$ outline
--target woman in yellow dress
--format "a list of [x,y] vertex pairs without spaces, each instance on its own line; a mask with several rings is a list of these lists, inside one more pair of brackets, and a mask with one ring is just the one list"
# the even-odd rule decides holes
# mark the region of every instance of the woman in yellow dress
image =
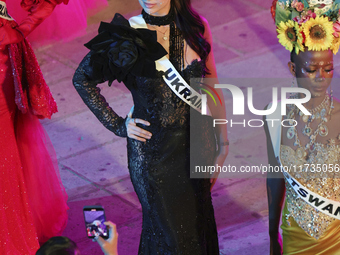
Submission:
[[[340,254],[340,180],[337,175],[340,171],[340,103],[332,94],[331,84],[333,76],[333,55],[339,50],[339,1],[324,1],[316,6],[313,1],[295,1],[276,1],[275,19],[279,41],[287,49],[291,52],[291,60],[288,64],[290,72],[296,78],[297,86],[310,91],[311,99],[303,105],[311,115],[304,114],[296,105],[287,105],[286,116],[281,116],[279,109],[266,119],[273,119],[282,118],[285,122],[285,126],[280,124],[274,125],[267,122],[266,129],[269,164],[283,170],[267,174],[267,187],[269,210],[270,254],[282,254]],[[281,212],[282,214],[282,241],[279,231]],[[304,98],[303,92],[291,97]]]

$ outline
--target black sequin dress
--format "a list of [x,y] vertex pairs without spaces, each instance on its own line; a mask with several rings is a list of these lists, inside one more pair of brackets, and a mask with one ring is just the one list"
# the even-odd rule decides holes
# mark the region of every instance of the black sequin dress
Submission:
[[[182,255],[210,255],[219,254],[217,232],[210,191],[210,179],[190,179],[190,107],[174,94],[164,81],[161,72],[157,72],[156,78],[137,77],[125,84],[132,94],[134,103],[133,118],[147,119],[151,126],[140,126],[152,133],[152,138],[144,143],[127,137],[128,166],[132,183],[142,206],[143,214],[143,220],[142,231],[139,249],[139,254]],[[84,101],[102,123],[110,130],[119,136],[126,137],[125,120],[117,115],[108,105],[96,85],[104,80],[92,79],[93,69],[90,64],[91,51],[80,64],[73,78],[74,85]],[[206,119],[197,132],[200,136],[200,141],[206,146],[197,146],[200,160],[208,165],[212,165],[215,154],[215,140],[210,120]],[[180,73],[188,83],[192,77],[203,77],[205,73],[203,62],[195,60]],[[179,56],[170,52],[170,60],[177,67],[176,59],[171,59],[171,56]]]

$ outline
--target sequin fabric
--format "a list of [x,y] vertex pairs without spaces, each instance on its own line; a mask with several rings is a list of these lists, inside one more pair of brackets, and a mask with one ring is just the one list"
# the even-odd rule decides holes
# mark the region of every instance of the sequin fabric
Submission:
[[[318,143],[315,146],[315,151],[311,154],[307,160],[300,160],[296,157],[295,152],[290,146],[281,145],[280,157],[283,165],[286,166],[296,166],[296,172],[290,172],[290,174],[300,182],[304,186],[310,190],[326,198],[337,201],[340,201],[340,185],[339,172],[321,171],[321,173],[314,172],[309,169],[307,171],[303,164],[319,164],[328,166],[333,163],[334,168],[337,163],[339,167],[340,153],[340,148],[338,145],[330,144],[325,145]],[[319,239],[327,229],[327,228],[335,219],[323,213],[311,206],[301,199],[292,188],[290,184],[286,182],[286,201],[289,214],[285,215],[285,216],[289,223],[289,217],[293,217],[298,224],[307,234],[316,239]]]
[[51,118],[52,114],[57,113],[57,105],[44,79],[38,63],[32,48],[27,40],[24,40],[20,43],[16,44],[12,44],[8,46],[14,81],[16,95],[15,96],[15,101],[19,109],[22,113],[26,113],[29,109],[40,118]]
[[[127,138],[128,164],[131,180],[142,207],[143,213],[142,231],[139,249],[139,254],[184,255],[219,255],[217,232],[210,191],[210,179],[190,179],[190,120],[193,114],[201,115],[196,112],[191,114],[190,107],[175,95],[164,81],[162,77],[162,72],[158,72],[156,78],[137,77],[131,82],[125,84],[132,94],[134,103],[133,118],[140,118],[150,122],[150,126],[140,126],[152,133],[152,138],[144,143],[133,139]],[[76,72],[73,81],[77,90],[85,102],[103,124],[116,134],[122,136],[126,136],[126,130],[124,120],[115,113],[100,94],[100,90],[94,86],[103,79],[95,81],[91,79],[92,70],[89,66],[91,54],[90,52],[81,63]],[[200,139],[200,144],[195,152],[205,164],[212,165],[214,160],[216,145],[211,119],[207,118],[203,119],[196,131]],[[195,60],[180,73],[189,83],[191,78],[204,76],[205,72],[203,62]],[[176,67],[180,66],[175,59],[169,59]],[[178,56],[178,54],[170,54],[170,56]]]
[[25,254],[29,255],[33,255],[39,247],[36,231],[33,222],[33,218],[30,210],[28,197],[23,175],[16,139],[14,125],[16,110],[16,106],[14,100],[14,87],[11,72],[7,48],[0,50],[0,134],[0,220],[1,224],[0,233],[0,254],[21,255]]

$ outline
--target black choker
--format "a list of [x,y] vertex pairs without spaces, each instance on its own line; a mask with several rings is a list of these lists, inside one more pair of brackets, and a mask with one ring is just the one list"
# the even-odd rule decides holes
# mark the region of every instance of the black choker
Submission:
[[163,16],[152,16],[147,13],[143,10],[142,13],[142,15],[144,19],[147,24],[161,26],[168,25],[172,22],[174,21],[174,17],[175,17],[174,13],[171,8],[171,10],[167,15]]

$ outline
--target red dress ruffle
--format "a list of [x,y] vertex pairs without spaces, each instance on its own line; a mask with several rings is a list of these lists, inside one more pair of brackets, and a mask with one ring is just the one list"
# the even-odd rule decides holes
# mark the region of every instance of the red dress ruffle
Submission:
[[[86,34],[87,20],[87,16],[92,14],[108,5],[106,0],[70,0],[67,5],[61,4],[56,6],[52,14],[27,37],[32,45],[37,46],[45,45],[57,41],[68,41]],[[11,0],[7,5],[9,12],[16,21],[20,24],[21,20],[24,16],[25,12],[20,6],[20,0]]]
[[28,112],[29,106],[32,111],[32,113],[40,118],[51,118],[52,114],[57,112],[57,106],[44,79],[34,53],[28,41],[25,38],[21,43],[8,45],[8,47],[16,94],[15,101],[20,111],[24,113]]
[[[67,221],[67,196],[60,179],[56,158],[52,145],[37,116],[42,117],[50,117],[56,110],[56,105],[43,78],[33,52],[28,42],[23,40],[19,43],[0,47],[0,176],[0,220],[1,224],[0,233],[0,254],[13,255],[33,255],[39,247],[39,242],[43,243],[52,236],[61,235]],[[12,22],[0,18],[0,32],[9,30]],[[11,38],[14,42],[16,38]]]

